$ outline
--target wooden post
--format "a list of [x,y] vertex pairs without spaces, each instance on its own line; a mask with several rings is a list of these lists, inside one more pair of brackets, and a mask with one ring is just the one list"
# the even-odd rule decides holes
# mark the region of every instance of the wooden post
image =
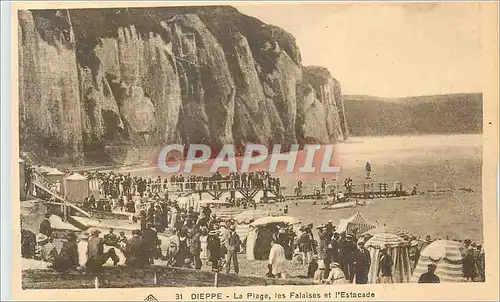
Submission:
[[158,284],[157,275],[156,271],[154,272],[153,281],[154,285],[157,285]]
[[98,276],[95,276],[94,281],[95,290],[96,289],[100,288],[99,287],[99,281]]
[[214,277],[214,287],[218,287],[218,273],[216,270]]

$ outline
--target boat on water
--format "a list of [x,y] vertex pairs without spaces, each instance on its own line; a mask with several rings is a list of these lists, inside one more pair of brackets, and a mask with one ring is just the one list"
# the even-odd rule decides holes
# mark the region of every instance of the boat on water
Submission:
[[351,208],[359,206],[362,206],[375,203],[372,201],[374,200],[363,200],[361,201],[357,200],[353,200],[355,201],[350,201],[338,203],[333,204],[326,207],[323,209],[334,209]]

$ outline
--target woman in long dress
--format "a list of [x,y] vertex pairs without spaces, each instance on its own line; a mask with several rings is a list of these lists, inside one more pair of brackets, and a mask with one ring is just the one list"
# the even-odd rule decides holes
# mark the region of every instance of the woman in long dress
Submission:
[[267,276],[272,277],[281,278],[285,278],[286,260],[285,255],[285,251],[283,247],[280,243],[278,237],[272,241],[271,249],[269,255],[268,267],[269,271]]

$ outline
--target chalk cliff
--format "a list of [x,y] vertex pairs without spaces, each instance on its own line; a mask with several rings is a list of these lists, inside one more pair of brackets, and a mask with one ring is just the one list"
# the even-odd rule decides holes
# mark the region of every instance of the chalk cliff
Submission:
[[158,148],[165,143],[203,143],[218,146],[229,143],[280,143],[284,144],[314,142],[327,143],[344,138],[347,134],[340,83],[323,67],[302,67],[300,52],[292,35],[279,28],[242,14],[230,6],[188,7],[19,11],[19,67],[20,143],[23,150],[58,156],[80,163],[87,158],[104,158],[110,146],[118,146],[125,153],[134,148],[143,147]]

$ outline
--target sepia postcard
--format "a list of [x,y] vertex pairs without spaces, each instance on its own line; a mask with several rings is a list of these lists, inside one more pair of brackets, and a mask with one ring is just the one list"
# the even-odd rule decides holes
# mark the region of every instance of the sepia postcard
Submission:
[[497,214],[498,120],[498,2],[74,2],[11,2],[12,40],[12,178],[12,251],[1,254],[11,262],[11,294],[15,300],[228,301],[498,300],[498,218]]

